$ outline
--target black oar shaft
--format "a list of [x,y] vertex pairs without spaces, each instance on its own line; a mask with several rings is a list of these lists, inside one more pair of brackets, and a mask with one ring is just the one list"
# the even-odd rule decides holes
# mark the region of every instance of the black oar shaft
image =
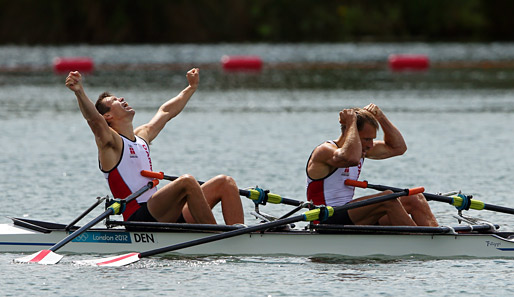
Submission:
[[484,209],[488,210],[493,211],[510,214],[514,214],[514,210],[513,208],[509,208],[501,206],[493,205],[484,203]]
[[169,252],[185,248],[202,244],[216,241],[236,236],[258,231],[280,226],[291,223],[297,222],[303,220],[303,215],[299,215],[297,216],[281,220],[274,221],[260,225],[256,225],[222,233],[202,238],[170,246],[148,251],[140,253],[140,258],[146,257],[167,252]]
[[95,225],[110,215],[114,214],[114,210],[110,208],[109,208],[102,214],[96,218],[80,228],[69,235],[53,246],[48,250],[50,250],[54,252],[61,248],[63,246],[71,241],[83,233],[88,229]]
[[[163,253],[169,252],[202,244],[208,243],[236,236],[264,230],[300,221],[307,220],[306,213],[292,217],[281,219],[274,221],[222,233],[186,242],[173,245],[152,250],[140,253],[139,256],[141,258]],[[410,190],[403,190],[403,191],[359,201],[339,206],[333,208],[334,213],[339,211],[352,209],[386,201],[394,199],[408,194]],[[415,191],[419,193],[423,191],[423,189],[418,187]]]
[[[381,191],[390,190],[394,192],[402,191],[404,189],[389,186],[381,185],[370,184],[365,181],[362,182],[358,181],[350,181],[351,185],[359,187],[375,189]],[[455,203],[453,198],[435,194],[427,193],[423,193],[423,194],[427,200],[431,200],[435,201],[444,202],[452,205]],[[514,209],[506,207],[494,205],[483,203],[483,209],[504,213],[510,214],[514,214]]]
[[[115,210],[112,208],[108,208],[106,211],[88,223],[72,233],[57,243],[49,249],[54,252],[80,235],[90,228],[109,216],[114,214]],[[128,203],[156,185],[156,181],[150,182],[137,191],[125,198],[125,202]]]
[[[166,175],[162,172],[158,172],[146,171],[145,170],[140,173],[144,176],[160,179],[165,179],[170,181],[174,181],[180,177]],[[280,203],[293,206],[298,206],[303,204],[303,202],[287,198],[281,197]],[[251,198],[251,193],[249,190],[239,189],[239,195],[244,197]],[[197,182],[201,185],[205,183],[204,181],[199,181]],[[278,195],[273,194],[273,195],[278,196]]]

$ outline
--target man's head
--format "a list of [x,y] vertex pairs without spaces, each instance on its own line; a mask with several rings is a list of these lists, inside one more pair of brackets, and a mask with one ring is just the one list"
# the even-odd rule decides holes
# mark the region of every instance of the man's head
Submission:
[[104,93],[100,94],[95,104],[95,106],[98,112],[102,115],[110,111],[110,105],[109,107],[107,106],[106,105],[103,99],[109,97],[114,96],[109,92],[102,92]]
[[[352,108],[355,112],[356,116],[356,122],[358,131],[362,146],[362,150],[363,158],[366,153],[369,150],[373,147],[375,137],[379,128],[379,125],[375,117],[367,110],[360,108]],[[344,124],[341,124],[341,130],[344,135],[346,127]]]
[[117,97],[109,92],[103,92],[98,98],[95,104],[97,110],[106,120],[109,125],[111,125],[113,120],[120,119],[128,115],[130,116],[131,121],[135,112],[128,104],[123,97]]
[[[352,108],[355,112],[357,118],[356,123],[357,121],[357,127],[358,131],[362,131],[363,128],[365,123],[369,124],[377,130],[379,129],[379,125],[375,117],[368,111],[362,108]],[[341,124],[341,130],[343,134],[344,134],[346,127],[342,122]]]

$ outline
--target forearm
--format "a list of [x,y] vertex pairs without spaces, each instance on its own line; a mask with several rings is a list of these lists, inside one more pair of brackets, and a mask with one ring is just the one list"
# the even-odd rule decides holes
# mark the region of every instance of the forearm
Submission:
[[382,115],[376,118],[380,125],[383,131],[384,135],[384,141],[387,146],[396,151],[402,151],[401,153],[405,152],[407,148],[406,144],[402,135],[400,131],[386,116],[382,114]]
[[339,163],[346,164],[349,166],[353,166],[357,164],[361,158],[362,154],[362,146],[356,124],[351,124],[353,125],[347,127],[345,132],[343,145],[336,150],[335,161]]
[[168,115],[168,120],[174,117],[180,113],[185,107],[192,96],[197,89],[197,87],[192,86],[188,86],[179,93],[178,95],[164,103],[160,108],[160,111]]
[[87,96],[83,88],[80,89],[74,92],[78,103],[78,105],[80,110],[84,118],[89,122],[102,119],[103,120],[102,116],[99,113],[96,108],[94,104]]
[[164,103],[159,109],[149,123],[140,126],[135,129],[136,134],[144,139],[148,142],[152,142],[153,140],[160,132],[165,126],[167,122],[178,115],[184,108],[189,100],[197,89],[196,87],[188,86],[178,94],[178,95]]

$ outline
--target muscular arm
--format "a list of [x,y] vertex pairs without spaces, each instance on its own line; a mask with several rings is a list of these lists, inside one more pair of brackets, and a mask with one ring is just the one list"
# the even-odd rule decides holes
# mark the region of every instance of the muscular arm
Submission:
[[161,130],[165,127],[166,123],[178,115],[185,107],[189,100],[197,89],[199,84],[199,69],[195,68],[189,71],[186,76],[189,83],[189,85],[176,96],[163,104],[154,116],[148,123],[136,128],[134,132],[137,135],[143,138],[149,143],[158,136]]
[[342,146],[338,148],[338,147],[330,143],[325,143],[319,146],[315,149],[307,166],[307,172],[310,177],[314,179],[322,178],[326,176],[336,168],[344,168],[358,165],[362,155],[362,147],[356,123],[356,117],[353,110],[344,110],[340,112],[340,122],[346,124],[345,132],[342,136],[343,142]]
[[98,149],[100,162],[104,170],[108,170],[112,168],[118,160],[121,152],[121,139],[115,131],[111,129],[104,118],[96,109],[92,101],[87,97],[82,84],[82,78],[79,72],[70,72],[67,78],[65,84],[68,88],[74,92],[81,112],[93,132]]
[[365,157],[372,159],[384,159],[396,156],[401,155],[407,150],[407,146],[401,133],[394,125],[377,106],[373,104],[370,104],[364,108],[373,114],[379,123],[382,128],[384,135],[384,140],[375,140],[373,148],[369,150]]

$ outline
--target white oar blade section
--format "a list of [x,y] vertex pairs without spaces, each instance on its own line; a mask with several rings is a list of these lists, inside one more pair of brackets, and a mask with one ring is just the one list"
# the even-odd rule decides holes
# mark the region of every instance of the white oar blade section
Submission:
[[139,253],[131,253],[118,256],[104,258],[92,260],[88,260],[74,261],[75,264],[84,265],[89,265],[107,267],[118,267],[127,265],[136,262],[140,260]]
[[23,257],[15,259],[14,261],[20,263],[36,263],[46,265],[50,265],[58,263],[63,257],[62,255],[57,254],[52,251],[48,250],[43,250],[36,253]]

